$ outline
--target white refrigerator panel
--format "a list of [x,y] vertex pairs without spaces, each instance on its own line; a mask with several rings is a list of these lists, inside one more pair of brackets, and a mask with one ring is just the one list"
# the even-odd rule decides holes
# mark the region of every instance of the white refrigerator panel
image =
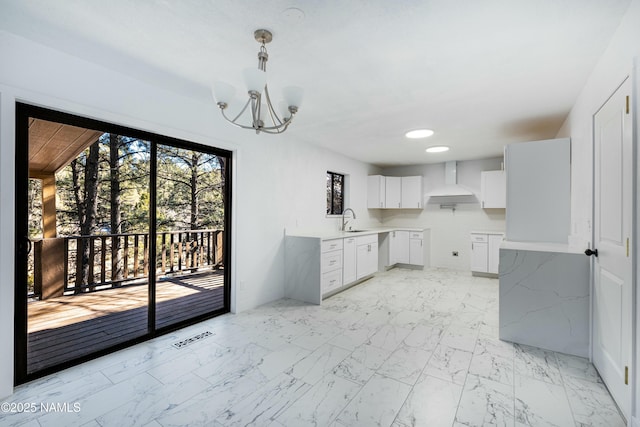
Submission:
[[570,138],[559,139],[510,144],[505,148],[505,165],[507,180],[506,241],[567,243],[570,227]]

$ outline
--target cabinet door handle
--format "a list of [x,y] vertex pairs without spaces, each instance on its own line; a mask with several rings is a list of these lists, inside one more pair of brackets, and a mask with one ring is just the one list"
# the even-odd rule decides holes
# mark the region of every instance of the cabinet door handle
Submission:
[[402,207],[401,206],[400,202],[399,204],[398,202],[398,208]]
[[382,209],[383,205],[383,202],[380,202],[380,206]]
[[474,245],[472,241],[472,250],[474,250]]

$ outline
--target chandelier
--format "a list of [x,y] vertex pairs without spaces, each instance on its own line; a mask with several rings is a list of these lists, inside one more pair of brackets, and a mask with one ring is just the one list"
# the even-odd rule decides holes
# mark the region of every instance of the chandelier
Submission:
[[[289,126],[301,103],[303,92],[302,88],[295,86],[290,86],[283,88],[283,95],[284,99],[279,105],[280,115],[278,115],[272,103],[267,84],[266,63],[268,59],[268,54],[265,45],[273,40],[273,36],[270,31],[263,29],[254,31],[254,39],[261,44],[258,54],[258,68],[249,68],[242,71],[247,88],[248,99],[238,114],[231,119],[226,112],[235,93],[235,88],[228,84],[221,82],[214,83],[213,91],[215,99],[224,119],[232,124],[241,128],[255,130],[256,134],[262,132],[275,134],[284,132]],[[250,113],[250,117],[246,113],[248,109]]]

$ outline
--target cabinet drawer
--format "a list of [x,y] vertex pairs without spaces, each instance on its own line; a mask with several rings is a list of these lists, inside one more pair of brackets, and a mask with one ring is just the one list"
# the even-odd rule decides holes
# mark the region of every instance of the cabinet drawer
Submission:
[[342,271],[341,269],[322,274],[321,284],[322,294],[338,288],[342,286]]
[[424,233],[422,232],[410,232],[410,239],[423,239]]
[[368,244],[373,244],[373,243],[377,244],[378,240],[378,235],[376,234],[371,234],[373,235],[360,236],[356,238],[356,243],[359,247],[359,245]]
[[334,270],[338,269],[342,269],[343,251],[340,250],[336,251],[327,252],[322,254],[321,263],[321,270],[323,273]]
[[343,239],[334,239],[332,240],[322,241],[321,246],[321,251],[322,253],[336,250],[340,250],[343,249]]
[[488,236],[485,234],[471,234],[471,238],[472,242],[488,242]]

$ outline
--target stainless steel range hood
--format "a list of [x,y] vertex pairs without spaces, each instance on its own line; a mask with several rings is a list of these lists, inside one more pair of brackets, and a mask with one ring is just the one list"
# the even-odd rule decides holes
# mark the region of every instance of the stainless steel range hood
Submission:
[[457,183],[457,161],[450,161],[445,163],[445,185],[436,189],[428,194],[431,197],[446,198],[468,196],[474,196],[474,193]]

